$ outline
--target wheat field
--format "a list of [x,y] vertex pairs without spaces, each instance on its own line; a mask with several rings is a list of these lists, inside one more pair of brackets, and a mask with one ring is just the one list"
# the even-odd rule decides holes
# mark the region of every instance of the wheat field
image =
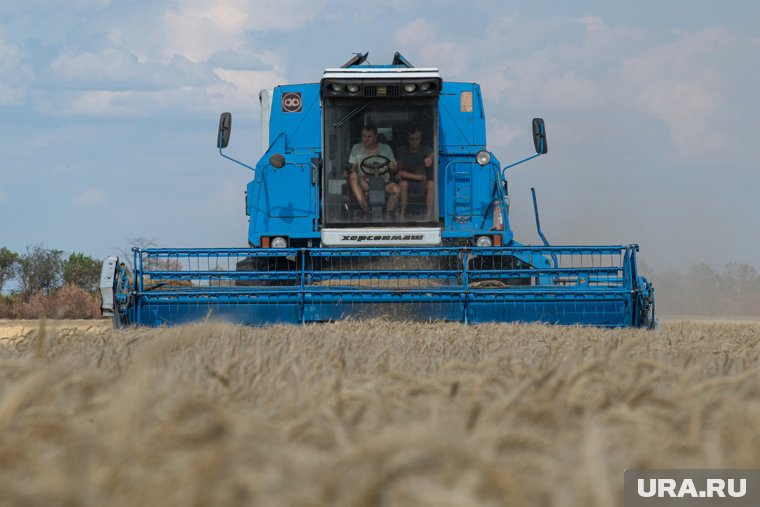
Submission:
[[112,331],[107,322],[71,323],[46,322],[0,325],[0,456],[0,505],[125,506],[147,505],[218,506],[598,506],[622,505],[623,471],[629,467],[757,467],[760,462],[760,322],[668,322],[655,332],[530,325],[477,325],[399,323],[375,320],[320,325],[249,328],[213,323],[174,328]]

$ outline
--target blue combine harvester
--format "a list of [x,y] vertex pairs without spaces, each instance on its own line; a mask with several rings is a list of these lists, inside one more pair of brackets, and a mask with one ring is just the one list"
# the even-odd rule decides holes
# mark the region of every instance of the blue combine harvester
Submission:
[[397,52],[391,65],[367,65],[366,54],[357,54],[342,67],[326,69],[319,83],[285,85],[260,92],[264,154],[253,168],[222,153],[230,140],[231,114],[221,115],[217,143],[221,155],[254,171],[246,192],[249,248],[201,249],[135,248],[129,263],[112,256],[104,263],[101,281],[104,314],[113,315],[115,325],[171,325],[210,318],[244,324],[301,323],[377,317],[468,322],[534,322],[621,327],[651,327],[655,323],[653,286],[637,272],[637,246],[550,246],[541,232],[534,195],[536,222],[543,246],[523,246],[515,240],[510,224],[506,169],[548,152],[544,122],[534,118],[532,128],[536,154],[504,168],[487,149],[482,95],[478,84],[443,81],[436,68],[415,68]]

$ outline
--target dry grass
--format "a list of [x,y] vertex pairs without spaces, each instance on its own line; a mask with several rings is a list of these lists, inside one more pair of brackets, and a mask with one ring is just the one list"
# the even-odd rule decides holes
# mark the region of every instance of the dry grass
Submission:
[[49,331],[53,333],[71,333],[77,331],[87,334],[106,332],[112,328],[112,321],[108,318],[102,318],[100,319],[61,319],[42,321],[38,319],[0,319],[0,342],[9,339],[16,341],[37,333],[42,325]]
[[51,294],[40,292],[32,295],[22,294],[4,297],[0,295],[0,320],[9,319],[39,319],[43,318],[64,319],[96,319],[100,317],[100,297],[96,294],[90,293],[79,287],[69,284],[57,289]]
[[0,342],[0,505],[196,505],[413,506],[506,505],[607,507],[622,504],[622,480],[625,467],[756,467],[760,459],[759,323],[668,323],[655,332],[513,325],[428,325],[372,321],[298,327],[281,326],[256,329],[209,323],[190,327],[116,332],[96,326],[84,330],[48,323]]

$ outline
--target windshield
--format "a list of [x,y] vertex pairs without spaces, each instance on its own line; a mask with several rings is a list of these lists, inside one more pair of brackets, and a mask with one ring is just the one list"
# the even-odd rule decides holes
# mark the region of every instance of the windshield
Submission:
[[324,105],[324,121],[325,165],[323,173],[324,225],[332,227],[364,225],[371,226],[394,226],[406,224],[427,224],[438,221],[437,97],[417,100],[326,98]]

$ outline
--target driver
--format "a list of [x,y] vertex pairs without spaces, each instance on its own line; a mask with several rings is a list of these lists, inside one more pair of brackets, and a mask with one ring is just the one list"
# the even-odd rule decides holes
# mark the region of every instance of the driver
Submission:
[[397,167],[395,158],[392,150],[389,146],[378,141],[377,127],[368,123],[362,129],[362,142],[354,145],[351,150],[349,157],[350,169],[347,176],[353,193],[365,213],[371,213],[365,194],[369,189],[369,184],[364,174],[360,174],[360,168],[363,161],[369,157],[378,155],[387,158],[390,162],[388,169],[381,176],[386,183],[385,190],[388,197],[386,204],[386,213],[389,214],[396,209],[400,194],[400,186],[396,183],[391,181],[390,171],[395,171]]

